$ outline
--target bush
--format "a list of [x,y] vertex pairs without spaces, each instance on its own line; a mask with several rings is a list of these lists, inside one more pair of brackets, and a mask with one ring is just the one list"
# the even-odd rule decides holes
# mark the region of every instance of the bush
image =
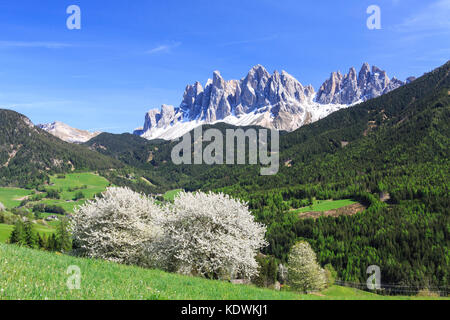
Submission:
[[45,209],[46,209],[46,205],[44,204],[37,204],[33,206],[32,211],[35,213],[41,213],[46,212]]
[[83,192],[80,191],[76,193],[73,199],[75,201],[77,201],[85,198],[85,194],[84,196]]
[[256,285],[260,287],[270,287],[274,286],[277,280],[278,270],[278,266],[277,262],[275,258],[271,256],[264,256],[261,254],[256,257],[256,261],[257,261],[259,266],[258,268],[259,274],[252,279],[252,282]]
[[52,213],[60,215],[65,215],[66,213],[65,209],[59,206],[55,205],[47,205],[45,206],[45,210],[44,212],[48,213]]
[[13,214],[20,216],[25,217],[29,214],[29,211],[24,208],[14,208],[11,210]]
[[5,211],[4,212],[0,212],[0,223],[3,224],[13,225],[18,219],[18,217],[12,214]]
[[46,195],[45,197],[49,199],[60,199],[60,195],[58,191],[53,189],[49,189],[47,190],[46,191]]
[[2,212],[6,211],[6,207],[0,202],[0,212]]
[[175,199],[173,203],[169,203],[170,212],[164,222],[164,229],[165,233],[162,245],[159,249],[168,270],[186,274],[200,275],[208,278],[221,279],[241,278],[250,279],[258,274],[258,264],[255,259],[260,249],[267,245],[264,239],[266,227],[254,221],[254,217],[249,211],[247,205],[224,194],[189,193],[181,192]]
[[325,275],[327,280],[327,285],[328,287],[333,286],[337,277],[337,272],[330,263],[324,266]]
[[43,198],[44,200],[45,195],[43,194],[36,194],[32,196],[30,200],[32,202],[37,202],[42,200]]
[[44,213],[44,212],[48,213],[52,213],[61,215],[65,215],[66,213],[65,209],[59,206],[55,205],[36,204],[36,205],[33,206],[32,211],[34,213]]
[[90,201],[77,209],[70,222],[70,230],[73,236],[73,244],[74,252],[78,255],[93,258],[98,258],[120,263],[144,266],[151,266],[151,260],[146,249],[162,233],[157,223],[163,215],[162,210],[151,198],[134,192],[127,188],[110,188],[103,194],[103,198]]
[[433,292],[426,288],[421,290],[417,293],[417,297],[438,297],[440,296],[439,293]]
[[302,241],[294,245],[289,256],[288,267],[288,283],[292,289],[302,292],[319,291],[325,288],[327,280],[326,279],[324,270],[320,268],[315,254],[308,242]]

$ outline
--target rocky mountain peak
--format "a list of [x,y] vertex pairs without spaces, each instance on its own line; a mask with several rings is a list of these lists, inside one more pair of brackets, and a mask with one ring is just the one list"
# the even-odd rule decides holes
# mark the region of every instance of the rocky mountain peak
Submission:
[[214,71],[211,79],[203,87],[198,81],[186,87],[180,107],[176,108],[172,106],[163,105],[160,110],[152,110],[147,113],[143,129],[134,133],[150,139],[157,138],[177,138],[197,125],[204,123],[213,123],[219,121],[226,121],[232,124],[243,125],[259,125],[286,131],[294,130],[303,125],[317,120],[343,107],[378,96],[401,86],[404,83],[396,79],[389,80],[386,73],[377,67],[364,63],[358,75],[355,68],[350,68],[348,73],[335,72],[331,73],[330,77],[321,87],[317,95],[312,85],[304,86],[294,77],[284,70],[280,72],[274,71],[272,75],[261,65],[257,65],[251,68],[245,77],[240,80],[224,80],[219,71]]
[[59,121],[55,121],[55,122],[47,124],[38,124],[37,127],[46,131],[57,137],[62,140],[71,143],[82,143],[86,142],[100,134],[102,132],[92,132],[84,130],[77,129],[70,126],[64,123]]
[[365,101],[394,90],[400,86],[406,84],[396,79],[390,80],[386,72],[383,70],[375,66],[370,67],[369,63],[364,63],[356,79],[356,69],[352,67],[346,75],[342,75],[338,72],[333,72],[328,80],[321,87],[317,95],[317,102],[324,104],[340,104],[351,105],[360,101]]

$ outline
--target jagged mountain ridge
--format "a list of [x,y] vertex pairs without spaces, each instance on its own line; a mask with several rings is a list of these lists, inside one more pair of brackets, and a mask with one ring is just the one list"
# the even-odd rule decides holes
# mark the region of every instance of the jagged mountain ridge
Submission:
[[198,82],[186,87],[180,107],[176,108],[168,105],[163,105],[160,110],[151,110],[146,114],[144,127],[137,129],[134,133],[148,139],[160,138],[169,140],[177,138],[201,124],[213,124],[217,122],[223,122],[240,126],[257,125],[278,130],[293,131],[304,125],[314,122],[340,109],[345,108],[356,103],[366,101],[391,91],[406,83],[395,78],[389,79],[386,72],[374,66],[371,72],[369,64],[364,64],[358,76],[355,69],[351,68],[348,74],[344,76],[339,72],[332,73],[330,78],[325,82],[317,94],[312,85],[304,86],[292,76],[285,71],[269,74],[263,66],[259,65],[252,68],[246,77],[240,80],[224,80],[219,72],[215,71],[204,87]]
[[406,83],[396,78],[389,79],[386,72],[373,65],[371,71],[369,64],[364,63],[358,75],[354,67],[351,68],[347,74],[343,75],[339,72],[333,72],[330,77],[321,87],[317,95],[316,101],[322,104],[341,104],[350,105],[359,102],[363,102],[372,99],[396,89]]

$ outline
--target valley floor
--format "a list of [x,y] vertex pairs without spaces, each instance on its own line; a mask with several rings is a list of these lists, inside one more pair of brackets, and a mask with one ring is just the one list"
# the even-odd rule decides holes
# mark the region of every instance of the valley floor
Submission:
[[[235,285],[226,282],[209,280],[167,273],[157,270],[149,270],[136,267],[120,265],[104,261],[85,259],[22,248],[11,245],[0,244],[0,300],[20,299],[29,300],[76,300],[80,299],[101,300],[205,300],[393,300],[424,299],[415,297],[387,297],[349,288],[334,286],[319,294],[299,294],[292,292],[262,289],[251,286]],[[67,283],[70,276],[66,272],[70,266],[78,266],[81,271],[81,290],[68,290]]]

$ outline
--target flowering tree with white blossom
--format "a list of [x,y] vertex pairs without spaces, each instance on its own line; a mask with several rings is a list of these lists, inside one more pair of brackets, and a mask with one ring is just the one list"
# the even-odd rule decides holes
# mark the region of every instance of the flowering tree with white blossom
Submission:
[[293,289],[302,292],[319,291],[325,288],[327,281],[324,270],[318,264],[316,255],[308,242],[302,241],[295,244],[292,248],[289,256],[288,265],[288,283]]
[[135,192],[127,188],[121,188],[111,187],[105,192],[102,197],[88,202],[77,209],[71,220],[70,225],[76,252],[79,255],[91,258],[97,258],[124,264],[133,264],[143,266],[151,266],[153,262],[146,249],[162,234],[162,230],[159,226],[165,210],[156,203],[153,199]]
[[211,278],[244,278],[249,279],[258,273],[258,265],[255,258],[261,248],[267,245],[264,239],[266,230],[265,226],[256,222],[245,203],[235,200],[224,194],[202,193],[186,193],[182,192],[175,199],[163,224],[165,234],[160,245],[159,251],[163,256],[167,270],[187,274],[195,274]]

